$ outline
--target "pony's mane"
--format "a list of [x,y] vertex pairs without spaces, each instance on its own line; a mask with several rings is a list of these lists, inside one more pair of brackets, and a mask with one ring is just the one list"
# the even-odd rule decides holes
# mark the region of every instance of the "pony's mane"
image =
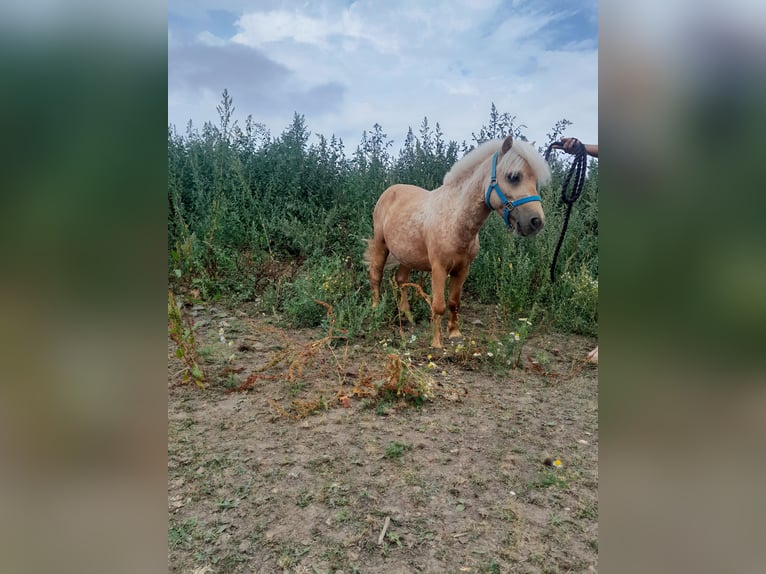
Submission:
[[[509,152],[503,155],[498,164],[498,169],[507,172],[518,171],[525,161],[531,167],[539,184],[544,185],[551,179],[550,169],[548,165],[532,144],[522,140],[515,139]],[[501,150],[503,139],[498,139],[485,142],[470,152],[454,164],[443,180],[444,185],[451,185],[461,183],[473,175],[479,165],[495,152]]]

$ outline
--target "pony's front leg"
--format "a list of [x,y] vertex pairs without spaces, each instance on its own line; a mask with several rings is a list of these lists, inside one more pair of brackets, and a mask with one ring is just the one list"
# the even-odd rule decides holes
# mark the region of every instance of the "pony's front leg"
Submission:
[[434,266],[432,269],[432,300],[431,304],[432,312],[432,329],[433,333],[431,346],[435,348],[441,348],[441,320],[446,308],[445,298],[444,296],[446,280],[446,272],[442,267]]
[[468,274],[468,267],[465,268],[450,279],[448,305],[449,305],[450,315],[448,322],[448,334],[449,338],[458,338],[463,337],[458,326],[458,315],[460,307],[460,303],[462,288]]

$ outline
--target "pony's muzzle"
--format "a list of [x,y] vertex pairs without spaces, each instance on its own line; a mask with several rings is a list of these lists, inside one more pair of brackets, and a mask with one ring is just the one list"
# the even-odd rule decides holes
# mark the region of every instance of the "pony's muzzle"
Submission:
[[533,217],[520,219],[515,227],[517,235],[524,237],[530,237],[539,233],[544,225],[544,220],[542,217],[534,216]]

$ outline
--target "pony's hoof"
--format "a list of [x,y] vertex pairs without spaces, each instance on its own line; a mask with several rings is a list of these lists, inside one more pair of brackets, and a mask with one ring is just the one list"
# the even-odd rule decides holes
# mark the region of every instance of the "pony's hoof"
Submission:
[[449,334],[448,337],[451,341],[461,342],[464,338],[461,332],[457,331],[459,332]]

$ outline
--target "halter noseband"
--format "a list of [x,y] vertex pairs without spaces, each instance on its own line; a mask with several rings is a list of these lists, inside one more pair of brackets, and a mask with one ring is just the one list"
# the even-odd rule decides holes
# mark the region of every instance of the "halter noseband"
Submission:
[[501,190],[497,182],[496,175],[496,165],[499,152],[495,152],[492,159],[491,180],[486,192],[485,203],[491,210],[494,210],[490,201],[491,192],[494,190],[504,205],[504,220],[507,227],[512,228],[509,218],[510,215],[515,208],[526,203],[534,201],[542,202],[540,196],[536,195],[527,196],[514,201],[509,201]]

